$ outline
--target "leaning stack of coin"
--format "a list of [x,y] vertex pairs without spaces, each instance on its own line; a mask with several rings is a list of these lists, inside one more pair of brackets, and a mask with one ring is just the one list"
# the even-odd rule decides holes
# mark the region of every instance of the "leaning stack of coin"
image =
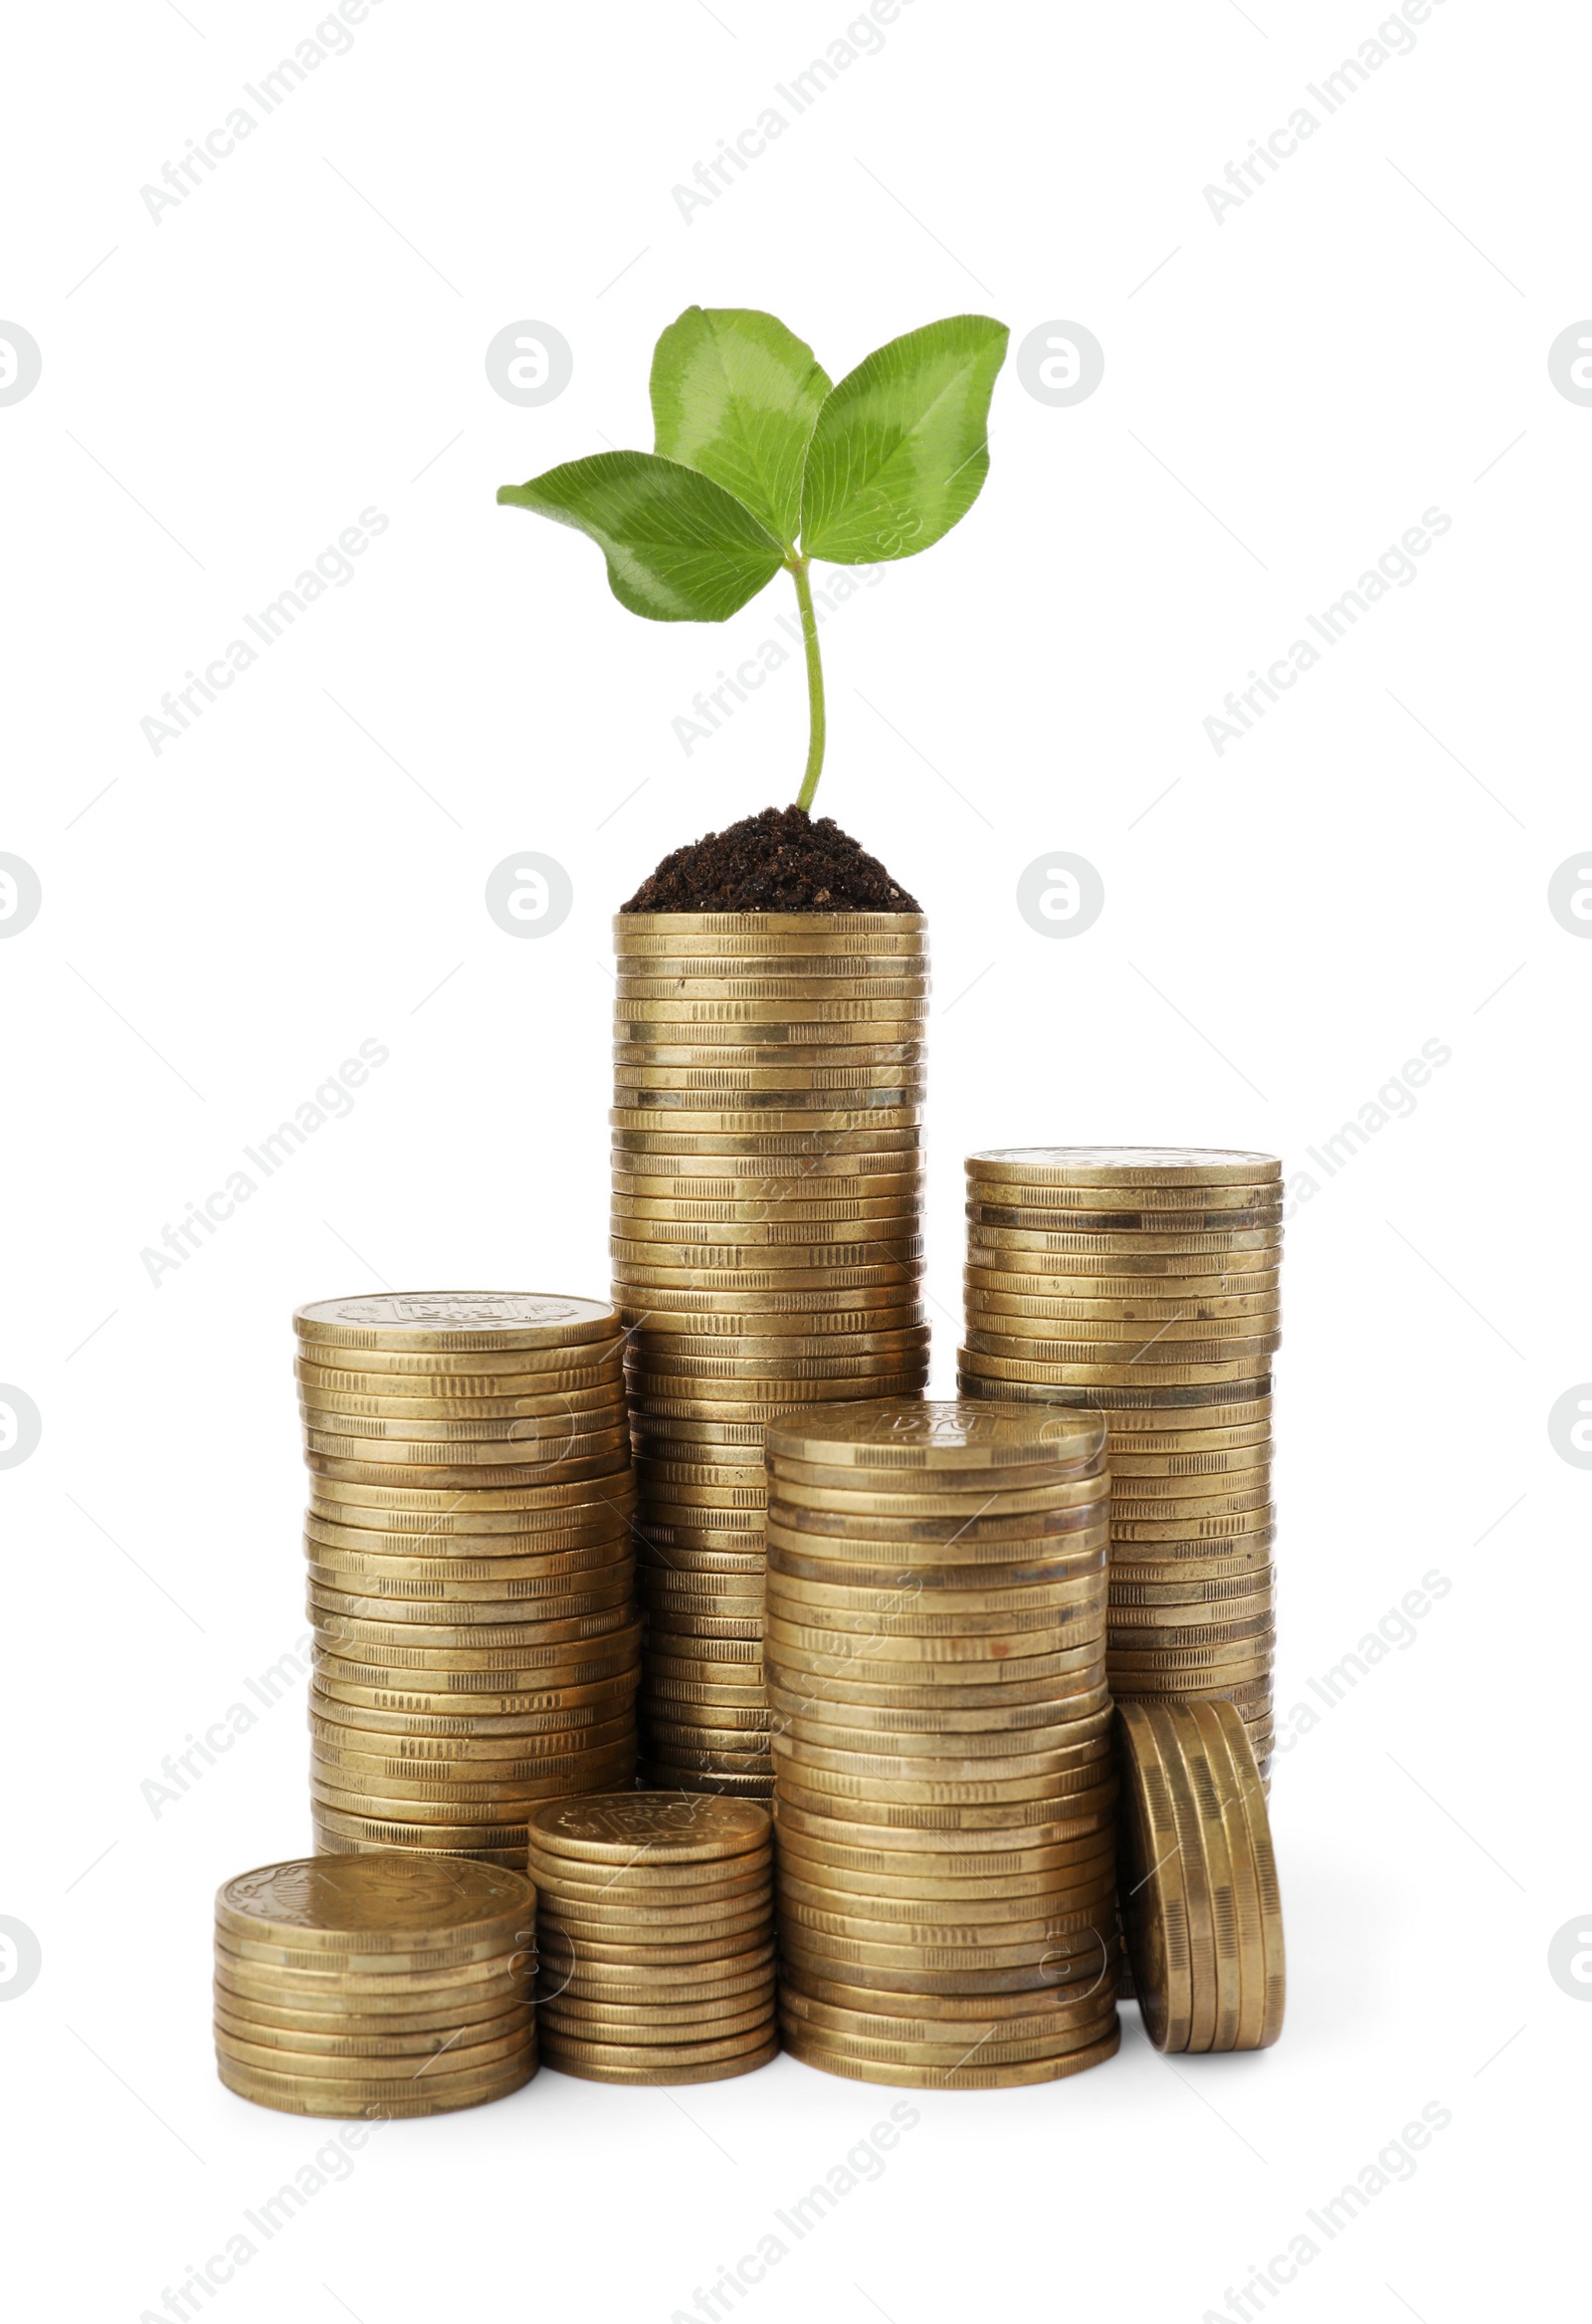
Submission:
[[1281,1163],[1265,1154],[1151,1149],[1030,1149],[981,1153],[968,1158],[967,1341],[960,1358],[963,1393],[1002,1400],[1055,1399],[1105,1413],[1112,1480],[1108,1675],[1115,1699],[1227,1699],[1240,1707],[1264,1775],[1271,1764],[1274,1637],[1271,1364],[1280,1340]]
[[633,1777],[641,1628],[634,1602],[633,1508],[619,1316],[606,1303],[549,1294],[396,1293],[318,1303],[298,1310],[298,1378],[310,1476],[306,1536],[315,1656],[310,1705],[315,1844],[331,1852],[402,1846],[523,1865],[527,1809],[538,1800],[609,1789]]
[[1118,1742],[1122,1773],[1122,1875],[1126,1929],[1137,1997],[1147,2033],[1158,2050],[1199,2052],[1259,2048],[1275,2042],[1282,2028],[1286,1984],[1281,1904],[1266,1799],[1245,1724],[1234,1704],[1221,1700],[1124,1704],[1120,1710]]
[[756,1801],[692,1795],[631,1792],[546,1805],[531,1812],[528,1863],[537,1886],[540,1957],[538,2015],[546,2061],[561,2071],[597,2081],[654,2085],[722,2080],[751,2071],[776,2055],[771,1831],[767,1809]]
[[628,1366],[640,1506],[639,1591],[648,1622],[641,1718],[644,1779],[655,1786],[767,1797],[772,1788],[761,1646],[765,1490],[761,1438],[768,1417],[789,1407],[919,1391],[926,1380],[928,1329],[920,1302],[920,1124],[928,979],[926,928],[920,915],[824,914],[621,915],[615,922],[617,956],[612,1231],[615,1296],[631,1335]]
[[986,1403],[893,1401],[783,1417],[769,1426],[767,1660],[774,1729],[782,2034],[794,2054],[839,2075],[905,2086],[986,2087],[1056,2080],[1110,2056],[1117,2046],[1113,1782],[1104,1662],[1106,1500],[1103,1421],[1094,1413],[994,1407]]
[[414,2117],[455,2110],[506,2095],[529,2079],[537,2065],[532,1991],[535,1968],[535,1891],[523,1874],[495,1866],[391,1852],[318,1856],[245,1871],[220,1887],[215,1904],[215,2038],[220,2079],[239,2095],[284,2112],[330,2116]]

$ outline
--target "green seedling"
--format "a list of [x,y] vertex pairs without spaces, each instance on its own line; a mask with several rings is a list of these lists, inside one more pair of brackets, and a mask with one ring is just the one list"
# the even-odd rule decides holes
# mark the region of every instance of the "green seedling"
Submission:
[[933,546],[972,507],[988,470],[987,419],[991,393],[1007,347],[1007,326],[975,314],[944,318],[886,343],[834,384],[805,343],[767,313],[690,308],[662,333],[655,351],[650,382],[655,451],[612,451],[561,465],[524,484],[499,488],[497,502],[537,513],[587,533],[603,549],[612,593],[632,612],[653,620],[724,621],[751,600],[782,567],[792,575],[803,633],[810,713],[809,746],[797,806],[811,809],[823,763],[826,735],[823,677],[809,569],[813,558],[845,566],[898,560]]

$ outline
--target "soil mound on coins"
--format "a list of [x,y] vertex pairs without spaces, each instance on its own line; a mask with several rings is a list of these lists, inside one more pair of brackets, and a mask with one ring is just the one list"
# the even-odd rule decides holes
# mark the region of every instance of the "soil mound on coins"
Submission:
[[827,817],[812,821],[805,810],[794,806],[766,809],[667,855],[622,909],[624,913],[771,912],[776,913],[916,913],[920,907],[859,843]]

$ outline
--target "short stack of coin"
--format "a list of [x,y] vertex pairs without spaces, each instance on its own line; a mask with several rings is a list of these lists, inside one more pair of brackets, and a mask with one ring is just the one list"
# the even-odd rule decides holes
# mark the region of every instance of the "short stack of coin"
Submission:
[[959,1378],[964,1394],[1001,1399],[1053,1399],[1094,1407],[1107,1417],[1112,1484],[1108,1674],[1115,1699],[1229,1699],[1244,1715],[1264,1775],[1271,1757],[1274,1618],[1271,1363],[1280,1339],[1281,1163],[1265,1154],[1150,1149],[1027,1149],[981,1153],[968,1158],[967,1329]]
[[311,1857],[239,1874],[218,1890],[215,1908],[215,2038],[220,2079],[238,2094],[280,2111],[318,2116],[416,2117],[455,2110],[506,2095],[534,2074],[535,1891],[523,1874],[496,1866],[392,1852]]
[[765,1490],[762,1427],[780,1409],[919,1391],[926,1380],[927,1326],[920,1302],[920,1117],[928,975],[926,927],[920,915],[789,914],[618,916],[612,1227],[615,1297],[631,1333],[628,1367],[640,1502],[640,1597],[649,1620],[641,1713],[644,1780],[656,1786],[768,1797],[772,1783],[761,1647]]
[[458,1292],[383,1295],[321,1302],[297,1311],[298,1387],[310,1476],[306,1536],[315,1656],[310,1705],[315,1842],[329,1852],[403,1846],[523,1865],[526,1811],[538,1800],[612,1788],[633,1777],[641,1626],[634,1602],[633,1506],[619,1317],[606,1303],[551,1295]]
[[784,1417],[769,1426],[767,1660],[774,1731],[782,2034],[796,2056],[840,2075],[912,2087],[990,2087],[1056,2080],[1106,2058],[1117,2048],[1114,1799],[1104,1642],[1107,1530],[1103,1421],[1094,1413],[896,1400]]
[[755,1801],[710,1796],[634,1792],[547,1805],[531,1812],[528,1862],[537,1887],[540,1960],[538,2014],[545,2062],[574,2076],[606,2082],[661,2085],[722,2080],[750,2072],[776,2055],[771,1829],[767,1809]]
[[1147,2034],[1158,2050],[1200,2052],[1260,2048],[1277,2040],[1283,2021],[1286,1980],[1281,1903],[1264,1792],[1244,1721],[1231,1702],[1197,1701],[1122,1705],[1118,1738],[1122,1777],[1122,1889],[1135,1989]]

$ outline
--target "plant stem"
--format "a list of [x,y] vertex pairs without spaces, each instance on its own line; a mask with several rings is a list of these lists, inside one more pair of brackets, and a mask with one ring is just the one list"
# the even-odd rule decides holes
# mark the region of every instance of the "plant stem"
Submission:
[[808,575],[808,559],[795,552],[787,561],[793,578],[800,612],[806,663],[810,717],[810,739],[806,766],[796,805],[810,812],[823,765],[826,741],[824,686],[815,612]]

